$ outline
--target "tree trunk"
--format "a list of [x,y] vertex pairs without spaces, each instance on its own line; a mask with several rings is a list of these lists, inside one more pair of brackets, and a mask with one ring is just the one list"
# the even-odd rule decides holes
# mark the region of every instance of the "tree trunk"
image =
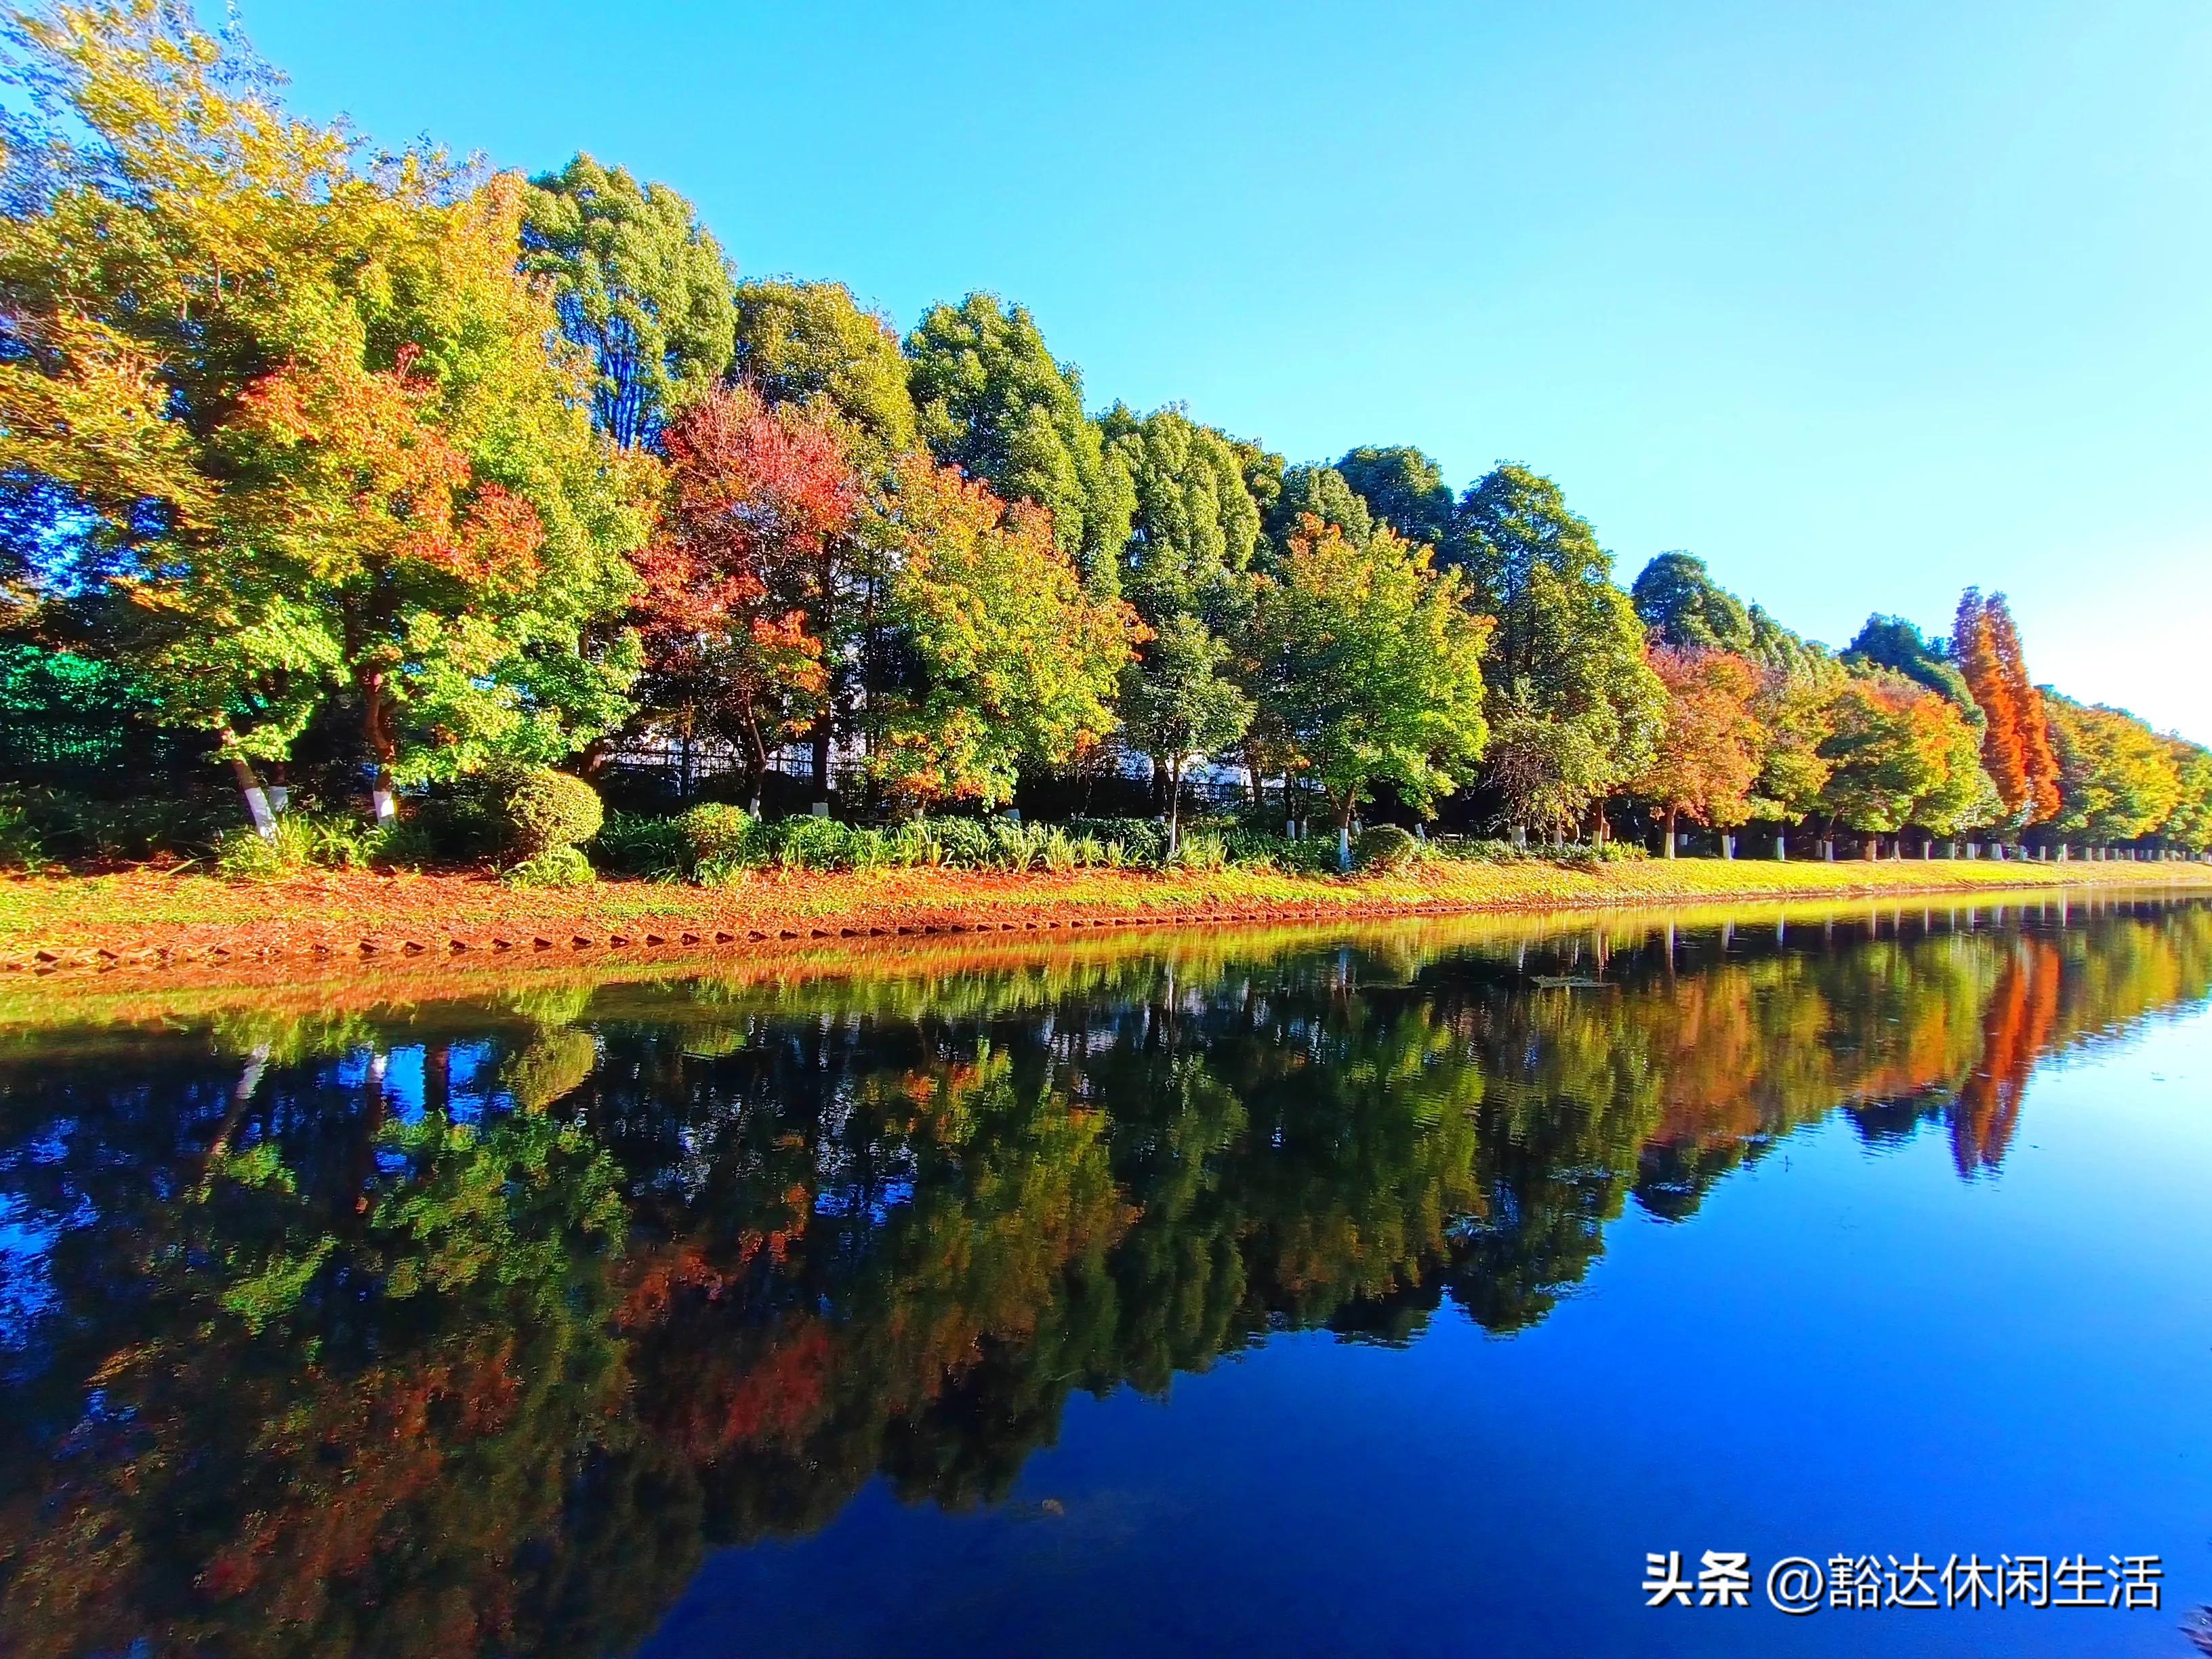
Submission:
[[247,758],[234,748],[228,757],[255,833],[265,840],[272,840],[276,834],[275,818],[267,795]]
[[1351,847],[1351,825],[1356,807],[1356,798],[1349,793],[1339,814],[1338,834],[1338,861],[1340,872],[1347,874],[1352,867]]
[[1677,825],[1678,822],[1678,809],[1671,806],[1666,811],[1664,822],[1665,826],[1664,832],[1665,840],[1664,856],[1669,860],[1676,859],[1678,846]]
[[830,712],[827,705],[815,724],[811,738],[811,768],[813,799],[817,807],[826,809],[830,795],[830,757],[831,740]]
[[1179,846],[1179,818],[1181,761],[1178,757],[1169,765],[1169,804],[1168,851],[1171,857]]
[[381,671],[373,671],[362,677],[361,686],[363,696],[363,736],[377,766],[372,789],[373,816],[379,825],[389,824],[396,819],[396,799],[392,763],[396,755],[396,743],[390,732],[390,712],[385,693],[385,683]]

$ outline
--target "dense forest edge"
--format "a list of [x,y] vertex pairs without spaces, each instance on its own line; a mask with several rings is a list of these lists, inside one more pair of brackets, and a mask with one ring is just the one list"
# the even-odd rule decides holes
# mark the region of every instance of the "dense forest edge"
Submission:
[[681,195],[584,155],[533,178],[301,119],[234,23],[211,34],[184,7],[122,0],[7,12],[0,179],[0,938],[20,962],[154,950],[143,927],[227,914],[240,936],[208,951],[386,949],[399,903],[425,935],[388,948],[468,949],[481,913],[602,940],[672,917],[740,939],[950,925],[938,908],[964,901],[980,926],[1024,890],[1039,910],[1132,916],[1952,885],[2205,857],[2212,844],[2212,751],[2035,681],[2005,596],[1968,589],[1944,629],[1880,613],[1834,650],[1720,587],[1692,553],[1662,552],[1625,587],[1597,534],[1548,477],[1506,462],[1455,493],[1420,449],[1382,443],[1301,464],[1168,408],[1093,410],[1025,308],[983,292],[931,308],[903,335],[837,283],[744,276]]

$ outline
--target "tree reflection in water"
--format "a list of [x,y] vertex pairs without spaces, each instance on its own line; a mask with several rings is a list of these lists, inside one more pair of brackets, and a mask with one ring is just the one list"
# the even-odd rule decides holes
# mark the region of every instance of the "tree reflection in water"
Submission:
[[1777,927],[1601,918],[1567,933],[1406,927],[1327,943],[1230,936],[1016,963],[783,981],[526,984],[507,997],[313,1012],[251,1006],[115,1030],[24,1026],[0,1047],[0,1334],[9,1407],[0,1420],[0,1622],[25,1656],[121,1650],[247,1655],[616,1651],[648,1631],[709,1548],[817,1528],[877,1475],[904,1498],[959,1508],[1002,1497],[1076,1389],[1152,1391],[1285,1328],[1325,1327],[1356,1341],[1406,1341],[1449,1299],[1495,1334],[1532,1327],[1584,1277],[1627,1200],[1679,1221],[1728,1170],[1838,1109],[1872,1142],[1941,1124],[1966,1178],[2002,1164],[2038,1061],[2203,999],[2212,978],[2212,908],[2134,903],[2052,915],[1936,910]]

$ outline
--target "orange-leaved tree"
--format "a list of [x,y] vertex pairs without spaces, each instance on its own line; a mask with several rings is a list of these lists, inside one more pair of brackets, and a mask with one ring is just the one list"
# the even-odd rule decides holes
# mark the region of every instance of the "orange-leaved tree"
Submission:
[[1991,594],[1984,609],[1990,632],[2018,719],[2019,746],[2027,791],[2024,805],[2027,823],[2041,823],[2054,817],[2061,808],[2060,769],[2043,696],[2029,676],[2018,630],[2003,592]]
[[1649,802],[1664,816],[1667,856],[1674,856],[1680,817],[1718,829],[1742,823],[1751,815],[1751,791],[1759,779],[1766,746],[1766,732],[1753,708],[1762,683],[1759,669],[1741,657],[1724,651],[1697,648],[1680,649],[1662,644],[1650,648],[1648,661],[1667,691],[1663,722],[1651,758],[1629,786],[1632,793]]
[[607,455],[583,412],[581,364],[558,341],[550,300],[516,270],[522,186],[513,178],[481,179],[430,149],[379,158],[344,126],[319,127],[288,116],[249,52],[198,32],[185,7],[99,3],[17,16],[14,66],[27,95],[18,132],[34,182],[0,226],[0,298],[15,348],[0,367],[0,468],[36,481],[70,505],[53,520],[54,594],[82,638],[145,680],[167,720],[206,731],[237,770],[259,825],[269,825],[251,763],[284,760],[307,723],[330,711],[352,720],[376,772],[379,815],[389,815],[395,782],[454,775],[496,755],[556,759],[619,723],[635,647],[615,629],[632,580],[626,555],[645,538],[652,462]]
[[2014,828],[2041,822],[2057,812],[2059,767],[2050,735],[2043,699],[2027,675],[2020,636],[2003,594],[1984,595],[1972,586],[1962,594],[1954,623],[1950,651],[1985,722],[1982,742],[1983,763]]

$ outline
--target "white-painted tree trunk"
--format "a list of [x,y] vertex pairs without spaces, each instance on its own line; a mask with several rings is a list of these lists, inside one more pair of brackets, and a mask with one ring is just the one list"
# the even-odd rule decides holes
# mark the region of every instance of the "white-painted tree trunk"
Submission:
[[254,831],[264,840],[273,840],[276,834],[275,817],[266,792],[249,762],[243,755],[234,753],[229,757],[234,774]]

